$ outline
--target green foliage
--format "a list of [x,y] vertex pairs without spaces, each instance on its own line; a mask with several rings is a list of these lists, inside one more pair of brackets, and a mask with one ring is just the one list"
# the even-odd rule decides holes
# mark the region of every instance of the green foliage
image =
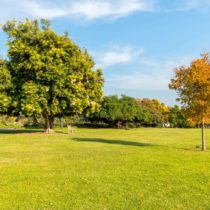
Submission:
[[170,108],[169,117],[168,116],[169,122],[172,128],[173,127],[184,128],[189,126],[187,122],[187,118],[184,116],[183,112],[180,108],[179,106],[175,105],[174,107]]
[[11,99],[8,95],[8,90],[12,89],[11,88],[11,77],[10,73],[7,68],[6,63],[5,61],[0,59],[0,113],[3,114],[7,112],[11,101]]
[[164,127],[165,124],[171,127],[183,128],[184,127],[189,127],[186,119],[183,114],[183,110],[181,110],[179,106],[169,107],[162,103],[161,103],[156,99],[146,99],[148,98],[141,99],[137,99],[123,95],[122,97],[114,96],[105,96],[101,104],[101,108],[99,112],[91,115],[88,119],[95,125],[94,123],[98,123],[99,126],[101,121],[102,122],[110,126],[115,127],[137,127],[141,126],[150,127]]
[[103,94],[102,90],[103,84],[102,72],[99,70],[94,71],[94,62],[86,50],[82,50],[66,35],[58,35],[51,29],[49,21],[42,20],[40,27],[37,20],[32,21],[27,19],[23,22],[9,21],[3,26],[3,30],[8,34],[8,66],[12,76],[13,90],[11,93],[13,107],[16,113],[21,112],[28,116],[37,115],[41,114],[46,120],[46,127],[52,127],[54,117],[68,115],[77,115],[83,113],[88,114],[99,109],[99,103]]
[[145,116],[144,122],[146,126],[154,126],[154,127],[158,126],[162,127],[164,123],[167,123],[168,121],[168,116],[169,108],[164,104],[159,102],[159,100],[155,99],[151,99],[145,98],[143,99],[137,99],[137,102],[142,109],[145,110],[146,115]]
[[93,121],[101,121],[108,124],[112,126],[119,126],[117,127],[125,126],[129,123],[140,123],[144,120],[145,116],[144,110],[140,108],[134,98],[126,96],[123,95],[123,96],[119,98],[118,96],[105,96],[102,102],[100,112],[91,115],[90,119]]

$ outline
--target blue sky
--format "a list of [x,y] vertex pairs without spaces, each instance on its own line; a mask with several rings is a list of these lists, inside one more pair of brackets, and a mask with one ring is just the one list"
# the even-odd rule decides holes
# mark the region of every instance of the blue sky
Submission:
[[[173,75],[173,69],[181,65],[188,65],[194,59],[199,57],[202,52],[210,50],[210,0],[106,0],[65,0],[61,2],[57,0],[0,0],[1,4],[0,13],[0,22],[2,23],[13,18],[20,19],[27,17],[31,19],[38,18],[46,18],[51,20],[53,29],[59,33],[67,31],[73,40],[83,48],[87,48],[89,52],[93,57],[96,63],[96,67],[102,67],[106,81],[104,89],[106,95],[115,94],[124,94],[140,98],[147,97],[152,98],[156,98],[169,105],[175,104],[176,93],[168,88],[168,84]],[[0,55],[6,57],[6,49],[5,45],[6,39],[5,35],[1,31],[0,36]]]

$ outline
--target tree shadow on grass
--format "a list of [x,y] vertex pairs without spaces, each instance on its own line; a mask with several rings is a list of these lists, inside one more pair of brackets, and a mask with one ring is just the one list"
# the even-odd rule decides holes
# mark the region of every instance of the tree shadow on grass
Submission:
[[95,143],[93,142],[97,143],[110,144],[120,145],[131,146],[143,147],[150,146],[158,146],[156,145],[155,145],[147,143],[136,142],[124,140],[110,140],[106,139],[94,138],[73,138],[74,141],[83,142],[90,142]]
[[32,133],[30,134],[35,133],[43,133],[43,130],[41,129],[10,129],[4,128],[6,129],[0,129],[0,134],[28,134]]
[[62,131],[57,131],[56,129],[55,133],[60,134],[68,134],[68,132]]

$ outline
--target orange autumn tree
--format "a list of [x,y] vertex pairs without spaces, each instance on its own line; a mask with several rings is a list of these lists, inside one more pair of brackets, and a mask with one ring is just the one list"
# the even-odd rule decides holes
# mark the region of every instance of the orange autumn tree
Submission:
[[171,78],[171,82],[168,87],[177,91],[179,96],[178,101],[180,101],[183,107],[184,113],[189,120],[191,122],[202,125],[202,150],[204,151],[206,150],[205,135],[205,123],[210,123],[210,64],[209,53],[204,53],[200,59],[195,60],[191,63],[189,67],[183,66],[175,70],[175,76],[172,80]]

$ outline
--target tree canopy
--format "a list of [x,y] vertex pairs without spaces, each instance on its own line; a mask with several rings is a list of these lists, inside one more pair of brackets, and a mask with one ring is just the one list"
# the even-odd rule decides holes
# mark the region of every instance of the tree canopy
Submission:
[[162,125],[168,122],[168,117],[169,107],[168,107],[163,103],[156,99],[151,99],[145,98],[143,99],[137,99],[137,102],[142,109],[144,109],[147,114],[147,120],[145,120],[146,125],[155,126],[164,126]]
[[190,125],[183,113],[183,110],[177,105],[173,106],[175,107],[170,107],[168,115],[168,122],[169,122],[171,127],[182,128],[189,127]]
[[133,98],[124,95],[120,97],[116,96],[108,96],[104,97],[102,102],[100,111],[99,112],[92,115],[89,119],[95,121],[101,121],[110,125],[111,126],[121,127],[122,126],[127,126],[129,122],[130,123],[135,123],[143,121],[145,115],[143,110],[139,107],[137,101]]
[[12,101],[13,110],[17,114],[21,112],[27,116],[37,115],[41,115],[45,118],[46,124],[46,129],[52,129],[55,116],[71,115],[94,112],[98,110],[100,101],[103,94],[102,88],[103,86],[102,70],[94,70],[94,61],[85,49],[83,50],[70,39],[67,34],[59,35],[54,32],[50,26],[49,20],[42,20],[41,24],[36,20],[26,20],[22,22],[12,21],[7,22],[3,27],[4,32],[8,34],[8,68],[10,72],[13,88],[10,94]]
[[104,97],[102,102],[100,111],[91,115],[89,119],[95,122],[104,122],[110,126],[119,127],[124,126],[122,127],[128,126],[137,127],[142,126],[151,127],[164,126],[165,123],[168,123],[168,119],[170,108],[164,104],[159,102],[157,99],[137,99],[123,95],[121,97],[115,96],[108,96]]

